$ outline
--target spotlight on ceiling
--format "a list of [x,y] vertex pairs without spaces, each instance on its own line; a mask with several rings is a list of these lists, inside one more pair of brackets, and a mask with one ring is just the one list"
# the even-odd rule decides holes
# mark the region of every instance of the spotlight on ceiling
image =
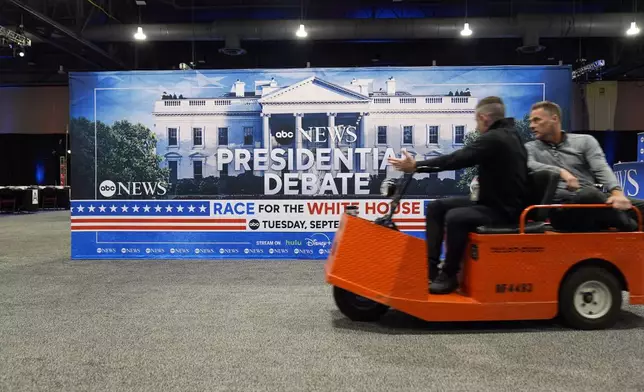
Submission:
[[640,32],[640,28],[637,26],[636,22],[631,22],[630,27],[626,32],[627,35],[630,36],[638,35]]
[[469,23],[465,23],[464,26],[463,30],[460,31],[461,36],[471,36],[473,32],[472,31],[470,28]]
[[137,31],[134,35],[134,38],[137,40],[144,40],[148,37],[143,33],[143,30],[141,26],[137,27]]
[[300,38],[304,38],[308,36],[308,33],[306,32],[304,24],[300,24],[299,27],[299,28],[296,33],[296,36]]

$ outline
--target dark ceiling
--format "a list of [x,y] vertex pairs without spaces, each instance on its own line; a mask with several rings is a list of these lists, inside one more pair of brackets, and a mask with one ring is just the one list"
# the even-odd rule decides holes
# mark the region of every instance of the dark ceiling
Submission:
[[[612,36],[568,35],[540,38],[538,43],[546,48],[538,53],[523,53],[516,50],[526,42],[519,36],[477,38],[476,34],[466,39],[454,34],[453,38],[428,38],[411,34],[396,34],[383,27],[381,36],[371,34],[370,39],[317,39],[313,33],[307,39],[299,40],[294,35],[289,38],[241,40],[240,45],[247,53],[235,56],[220,53],[219,49],[226,46],[222,38],[190,40],[149,40],[142,42],[92,35],[91,31],[110,25],[117,29],[125,25],[176,24],[207,26],[220,23],[237,23],[237,31],[251,30],[263,23],[274,20],[289,20],[298,23],[300,18],[317,23],[318,28],[328,21],[346,20],[359,21],[362,26],[384,20],[408,20],[410,24],[419,19],[433,20],[449,18],[459,21],[467,18],[516,18],[520,15],[547,14],[573,24],[577,15],[587,14],[599,25],[606,14],[644,12],[644,1],[620,0],[550,1],[468,0],[419,1],[410,0],[147,0],[145,6],[137,6],[134,0],[0,0],[0,25],[14,29],[22,23],[33,43],[24,57],[15,57],[13,51],[5,47],[0,50],[0,85],[66,84],[68,71],[85,71],[143,69],[177,69],[180,63],[194,63],[195,68],[266,68],[364,66],[425,66],[435,61],[438,65],[556,64],[560,62],[578,67],[581,63],[603,59],[607,62],[602,78],[611,80],[644,79],[643,33],[636,37],[628,37],[620,30]],[[644,20],[638,20],[640,27],[644,27]]]

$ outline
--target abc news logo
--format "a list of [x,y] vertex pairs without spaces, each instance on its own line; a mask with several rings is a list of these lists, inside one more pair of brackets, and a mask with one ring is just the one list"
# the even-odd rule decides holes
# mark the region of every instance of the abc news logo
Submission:
[[274,135],[277,142],[281,145],[287,145],[292,144],[295,138],[295,131],[279,130]]
[[258,220],[254,219],[252,219],[248,224],[250,229],[253,230],[257,230],[260,226],[260,222]]
[[104,197],[108,198],[113,196],[116,192],[116,185],[113,181],[107,180],[105,180],[100,184],[99,189],[100,194]]
[[100,194],[105,198],[112,198],[117,192],[120,197],[124,194],[131,196],[140,196],[147,195],[145,196],[157,195],[162,196],[167,193],[167,184],[160,182],[142,182],[136,181],[123,183],[123,182],[114,183],[112,180],[103,180],[98,188]]

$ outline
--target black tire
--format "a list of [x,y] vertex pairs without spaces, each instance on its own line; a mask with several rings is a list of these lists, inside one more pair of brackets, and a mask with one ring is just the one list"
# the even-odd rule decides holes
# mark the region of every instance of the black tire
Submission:
[[605,329],[614,325],[621,311],[622,299],[621,287],[617,278],[605,268],[588,266],[580,268],[569,275],[561,285],[559,295],[559,315],[566,325],[576,329],[587,330]]
[[353,321],[372,322],[378,320],[388,311],[389,307],[350,292],[341,288],[334,286],[333,289],[333,294],[336,305],[343,314]]

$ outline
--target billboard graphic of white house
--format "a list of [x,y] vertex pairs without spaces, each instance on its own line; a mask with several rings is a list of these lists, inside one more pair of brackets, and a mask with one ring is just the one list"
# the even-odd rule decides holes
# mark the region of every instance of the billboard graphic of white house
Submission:
[[[346,155],[354,153],[353,167],[332,167],[329,172],[353,171],[383,176],[395,175],[390,167],[380,166],[388,148],[398,154],[404,148],[421,160],[449,153],[462,146],[466,133],[475,129],[474,112],[478,99],[470,95],[469,90],[447,92],[443,95],[417,95],[397,89],[395,78],[389,78],[381,85],[374,85],[374,79],[352,79],[344,87],[313,76],[292,84],[280,87],[275,80],[259,80],[250,86],[238,80],[233,84],[230,93],[210,98],[192,98],[167,94],[154,103],[155,130],[157,137],[157,154],[163,156],[163,165],[170,169],[170,183],[183,179],[235,176],[254,169],[252,152],[261,148],[270,151],[275,148],[304,149],[315,153],[316,149],[327,148]],[[248,167],[244,168],[235,161],[218,165],[217,158],[219,149],[237,150],[241,149],[249,152]],[[362,167],[354,151],[358,148],[376,149],[377,158],[372,154],[364,158]],[[437,177],[454,179],[455,172],[440,173]],[[323,134],[319,142],[313,137],[307,138],[307,131],[309,136]],[[261,176],[265,171],[254,170],[254,174]]]

